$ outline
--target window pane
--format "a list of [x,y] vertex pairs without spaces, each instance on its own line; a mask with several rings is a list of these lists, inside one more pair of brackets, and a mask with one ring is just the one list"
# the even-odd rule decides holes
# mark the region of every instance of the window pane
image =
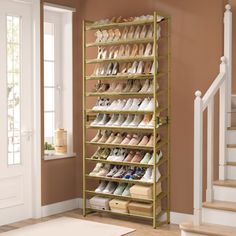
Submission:
[[54,60],[54,24],[52,23],[45,22],[44,25],[44,60]]
[[54,122],[55,116],[54,112],[45,112],[44,117],[44,131],[45,141],[48,140],[52,142],[48,142],[52,144],[53,143],[53,139],[54,135],[55,126]]
[[45,61],[44,66],[44,86],[52,86],[56,85],[54,83],[54,62],[51,62]]
[[47,111],[54,111],[55,107],[54,109],[54,88],[45,88],[44,91],[44,110]]
[[8,164],[10,165],[17,164],[21,164],[20,147],[20,91],[20,87],[21,69],[20,71],[21,59],[20,55],[21,53],[20,41],[21,25],[21,18],[14,16],[7,16],[7,22],[6,20],[7,26],[7,83],[8,117]]

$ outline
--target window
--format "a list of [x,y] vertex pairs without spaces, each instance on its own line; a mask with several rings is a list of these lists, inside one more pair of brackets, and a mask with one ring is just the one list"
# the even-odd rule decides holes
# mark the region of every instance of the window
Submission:
[[21,163],[20,149],[20,144],[21,140],[20,135],[21,131],[20,124],[21,117],[20,112],[20,97],[21,75],[21,17],[8,15],[6,18],[7,40],[7,88],[8,122],[8,165],[13,165]]
[[72,113],[73,107],[72,78],[73,78],[72,71],[72,17],[72,13],[59,8],[49,6],[45,6],[44,9],[44,142],[50,145],[45,145],[45,154],[52,154],[56,151],[52,151],[54,143],[54,133],[57,128],[64,128],[67,132],[67,154],[73,153],[72,139],[73,127],[73,122]]

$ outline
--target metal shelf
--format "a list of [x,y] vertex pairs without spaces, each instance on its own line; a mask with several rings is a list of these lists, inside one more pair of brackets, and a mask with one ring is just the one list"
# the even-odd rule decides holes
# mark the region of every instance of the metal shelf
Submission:
[[[154,183],[152,182],[146,182],[138,180],[130,180],[119,178],[106,177],[98,176],[91,176],[87,174],[84,176],[88,179],[98,180],[102,180],[116,182],[121,183],[138,184],[148,186],[154,185]],[[155,183],[159,183],[165,181],[167,178],[167,176],[163,176]]]
[[[114,144],[111,144],[101,143],[91,142],[87,141],[86,144],[95,145],[95,146],[111,148],[123,148],[139,150],[150,150],[150,151],[154,149],[154,147],[152,146],[147,146],[131,145]],[[157,149],[158,149],[162,147],[167,144],[167,141],[162,141],[157,144]]]
[[[85,160],[91,162],[107,164],[123,166],[131,166],[142,167],[147,168],[155,166],[152,164],[145,164],[130,162],[122,162],[112,161],[101,159],[86,158]],[[163,157],[165,158],[163,158],[155,165],[158,166],[159,166],[165,163],[166,161],[167,163],[167,158]]]

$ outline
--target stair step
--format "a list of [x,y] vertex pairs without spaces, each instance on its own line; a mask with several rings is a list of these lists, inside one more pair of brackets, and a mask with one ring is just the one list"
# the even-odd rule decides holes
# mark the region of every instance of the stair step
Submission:
[[228,127],[227,130],[236,130],[236,126],[230,126],[232,127]]
[[230,166],[236,166],[236,162],[227,162],[227,165]]
[[236,180],[216,180],[218,181],[214,181],[213,184],[217,186],[229,187],[236,188]]
[[217,210],[229,211],[236,212],[236,202],[232,202],[220,201],[214,201],[212,202],[204,202],[203,205],[204,208],[216,209]]
[[[182,223],[184,224],[180,224],[180,229],[185,232],[187,232],[198,235],[218,236],[235,236],[236,234],[236,228],[234,227],[217,225],[215,224],[205,224],[205,223],[198,226],[193,225],[193,223]],[[188,235],[187,233],[186,235]]]
[[227,144],[227,148],[236,148],[236,144]]

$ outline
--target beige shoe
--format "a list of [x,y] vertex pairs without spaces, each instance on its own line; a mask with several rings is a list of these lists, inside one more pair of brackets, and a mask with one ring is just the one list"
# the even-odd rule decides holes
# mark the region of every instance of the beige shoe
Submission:
[[141,44],[139,46],[138,56],[143,56],[144,54],[144,46],[145,45]]
[[108,144],[112,143],[116,137],[114,133],[111,133],[111,134],[108,138],[105,143]]
[[150,74],[151,73],[152,63],[153,62],[148,61],[150,62],[146,62],[144,68],[144,74]]
[[110,85],[109,89],[106,91],[110,93],[114,92],[115,88],[116,88],[117,84],[116,82],[112,82]]
[[121,37],[121,33],[119,29],[115,29],[114,31],[115,37],[114,36],[113,41],[118,41],[120,38]]
[[123,91],[125,84],[123,83],[118,83],[115,89],[114,88],[114,92],[119,93]]
[[126,93],[130,92],[131,89],[133,84],[133,80],[128,80],[126,85],[124,89],[123,90],[124,93]]
[[127,27],[125,27],[122,33],[121,38],[122,40],[126,40],[128,35],[128,31],[129,31]]
[[102,135],[102,136],[98,141],[98,143],[105,143],[107,141],[108,137],[107,133],[105,131]]
[[148,79],[146,79],[145,82],[142,87],[140,91],[138,92],[141,93],[147,93],[148,90],[150,86],[150,80]]
[[125,46],[123,45],[122,44],[119,48],[118,54],[117,57],[120,58],[124,56],[125,52]]
[[134,34],[134,39],[139,39],[141,31],[141,27],[139,26],[137,26]]
[[137,145],[143,146],[147,145],[147,144],[149,141],[148,135],[147,137],[146,135],[144,136],[143,137],[139,144]]
[[120,144],[122,142],[123,138],[121,134],[119,133],[118,133],[112,143],[113,144]]
[[131,49],[130,45],[128,43],[125,47],[124,57],[130,57]]
[[134,44],[131,52],[130,56],[133,57],[137,56],[138,52],[138,45],[136,44]]
[[146,38],[147,31],[147,27],[145,24],[142,28],[140,35],[141,40],[142,39]]
[[96,135],[91,141],[92,142],[98,142],[101,138],[102,137],[101,130],[99,130]]
[[128,145],[138,145],[138,144],[141,140],[140,136],[139,136],[136,134],[134,134],[132,139],[130,141]]
[[135,30],[134,26],[130,26],[127,38],[129,39],[133,39]]
[[[147,93],[153,93],[154,88],[153,87],[153,81],[151,81],[151,82],[148,89],[147,88]],[[159,85],[156,81],[156,91],[160,90],[159,89]]]
[[150,114],[145,114],[144,118],[143,119],[139,125],[137,126],[140,128],[148,128],[148,125],[152,119],[152,115]]

